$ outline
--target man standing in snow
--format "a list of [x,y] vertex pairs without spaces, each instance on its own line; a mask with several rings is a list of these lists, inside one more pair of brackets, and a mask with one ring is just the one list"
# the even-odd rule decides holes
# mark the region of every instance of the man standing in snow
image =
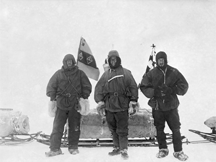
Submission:
[[166,138],[164,131],[166,121],[173,134],[174,157],[182,161],[189,159],[187,155],[183,153],[182,149],[182,145],[180,129],[180,120],[178,112],[179,101],[176,95],[183,95],[187,92],[188,88],[188,83],[184,77],[177,69],[172,67],[168,65],[167,56],[165,52],[162,51],[157,53],[156,57],[156,61],[157,67],[146,73],[143,77],[141,83],[140,88],[142,92],[146,97],[150,99],[148,103],[152,108],[152,112],[154,120],[154,124],[156,128],[157,132],[157,138],[159,145],[159,153],[157,153],[157,158],[162,158],[168,155],[169,151],[167,147]]
[[[134,112],[134,108],[137,104],[138,96],[138,90],[137,85],[130,71],[126,69],[121,66],[121,60],[117,51],[113,50],[109,52],[108,57],[109,69],[103,73],[103,74],[96,85],[94,97],[96,102],[98,103],[98,111],[105,111],[107,123],[112,135],[114,148],[112,152],[108,152],[110,156],[121,154],[124,159],[128,158],[127,150],[128,148],[128,118],[130,114]],[[98,114],[103,114],[102,112]]]
[[46,94],[50,99],[52,101],[57,101],[57,108],[53,124],[53,128],[50,139],[50,151],[46,152],[46,156],[53,156],[57,155],[62,154],[60,147],[65,125],[68,119],[69,132],[68,133],[68,149],[71,154],[75,154],[79,153],[78,149],[78,145],[80,134],[80,124],[81,114],[77,111],[79,111],[79,99],[82,98],[87,100],[92,90],[92,86],[88,78],[84,72],[78,69],[76,62],[73,55],[67,54],[63,60],[63,65],[60,70],[56,71],[49,81]]

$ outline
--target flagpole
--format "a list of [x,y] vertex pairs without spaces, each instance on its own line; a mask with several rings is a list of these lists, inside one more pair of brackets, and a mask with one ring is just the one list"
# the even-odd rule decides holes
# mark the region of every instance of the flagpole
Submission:
[[156,59],[155,61],[156,54],[156,50],[155,52],[156,45],[154,44],[152,44],[151,48],[152,46],[152,51],[153,61],[152,59],[153,63],[153,67],[156,63],[155,64]]
[[81,36],[78,49],[77,62],[77,67],[78,65],[78,61],[79,63],[78,58],[79,60],[79,55],[81,43],[82,37]]
[[[156,62],[155,64],[154,57],[156,54],[155,49],[156,47],[153,43],[151,47],[152,47],[151,55],[150,53],[149,59],[149,63],[151,60],[151,64],[150,68],[149,65],[147,65],[146,70],[144,74],[145,76],[147,72],[151,70],[152,66],[153,66],[154,69]],[[141,82],[138,84],[138,88],[140,88]]]
[[156,47],[153,43],[151,47],[152,47],[152,55],[155,56],[156,54],[155,49]]

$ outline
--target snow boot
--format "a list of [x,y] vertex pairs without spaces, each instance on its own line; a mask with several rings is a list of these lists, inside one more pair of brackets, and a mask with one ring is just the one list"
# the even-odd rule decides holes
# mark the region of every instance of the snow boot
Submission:
[[159,151],[156,156],[158,158],[162,158],[166,157],[169,153],[169,151],[166,147],[166,149],[159,149]]
[[117,147],[113,149],[114,150],[108,153],[111,157],[112,156],[120,154],[120,149]]
[[75,155],[79,153],[79,150],[77,149],[69,149],[67,150],[71,153],[69,154]]
[[127,149],[122,150],[120,151],[121,153],[121,157],[126,160],[127,159],[129,158],[127,151]]
[[181,161],[185,161],[189,158],[188,157],[186,154],[185,155],[183,151],[178,151],[180,152],[175,152],[174,151],[173,156]]
[[45,155],[48,157],[50,157],[58,155],[63,154],[61,150],[62,149],[58,149],[56,150],[50,150],[49,152],[45,152]]

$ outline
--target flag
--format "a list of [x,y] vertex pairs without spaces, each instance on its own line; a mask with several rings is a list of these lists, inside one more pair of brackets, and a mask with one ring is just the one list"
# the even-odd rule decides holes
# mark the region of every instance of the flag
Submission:
[[[147,64],[146,70],[144,74],[145,75],[151,70],[155,67],[156,63],[154,60],[154,56],[156,55],[155,48],[156,47],[153,43],[152,45],[151,48],[152,46],[152,51],[149,57],[148,66]],[[141,82],[138,84],[138,88],[140,88]]]
[[152,47],[152,51],[150,57],[149,55],[149,59],[148,64],[146,68],[146,72],[145,73],[149,72],[151,70],[155,67],[156,63],[154,60],[154,57],[156,53],[155,50],[156,45],[155,47],[154,43],[151,47]]
[[97,81],[99,77],[99,75],[100,73],[98,68],[97,67],[95,59],[86,41],[81,36],[80,43],[78,51],[77,65],[79,68],[80,69],[85,72],[88,77]]

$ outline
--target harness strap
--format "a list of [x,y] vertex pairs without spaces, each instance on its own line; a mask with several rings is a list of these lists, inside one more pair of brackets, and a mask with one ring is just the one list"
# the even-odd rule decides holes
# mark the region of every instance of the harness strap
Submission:
[[[57,95],[59,95],[70,98],[72,96],[77,96],[79,98],[80,97],[80,93],[78,91],[73,85],[71,79],[70,81],[70,77],[65,74],[65,75],[67,78],[69,83],[65,89],[60,93]],[[64,93],[69,87],[70,86],[75,90],[76,94],[74,93],[75,94],[68,93]]]

